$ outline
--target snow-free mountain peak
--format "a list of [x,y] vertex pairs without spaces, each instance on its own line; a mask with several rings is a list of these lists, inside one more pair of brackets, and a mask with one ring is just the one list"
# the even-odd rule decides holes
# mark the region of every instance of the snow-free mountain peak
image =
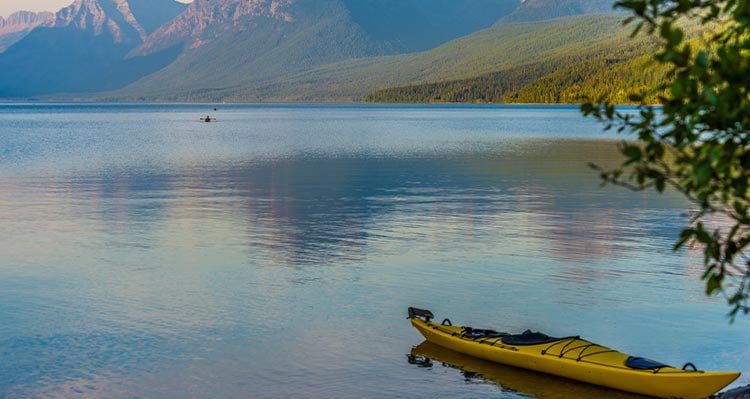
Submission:
[[190,49],[199,47],[229,31],[246,29],[255,19],[266,18],[289,22],[293,21],[289,9],[295,0],[194,0],[187,9],[171,21],[158,29],[144,41],[142,45],[131,53],[132,56],[141,56],[153,53],[178,44]]
[[0,97],[11,97],[58,93],[81,93],[119,88],[163,67],[175,59],[176,53],[164,54],[131,62],[124,60],[125,54],[148,37],[148,26],[161,25],[175,17],[186,6],[173,0],[77,0],[57,13],[52,21],[36,28],[0,55]]
[[12,14],[6,19],[0,16],[0,54],[10,46],[25,37],[30,31],[38,26],[51,22],[54,18],[54,14],[49,12],[44,12],[38,13],[27,11],[19,11]]
[[0,16],[0,34],[7,33],[14,31],[22,30],[30,27],[34,27],[49,21],[54,17],[54,14],[50,12],[39,12],[39,13],[28,11],[19,11],[12,14],[6,19]]
[[106,33],[111,34],[115,43],[130,43],[141,42],[147,38],[146,32],[137,20],[130,9],[127,0],[77,0],[72,4],[56,13],[55,28],[70,27],[78,30],[91,32],[96,36]]

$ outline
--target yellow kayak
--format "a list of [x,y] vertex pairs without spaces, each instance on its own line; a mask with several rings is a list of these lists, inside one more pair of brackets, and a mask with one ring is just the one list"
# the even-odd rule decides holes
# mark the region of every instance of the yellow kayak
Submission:
[[697,370],[689,363],[681,369],[643,358],[631,356],[575,336],[567,337],[551,337],[541,333],[527,331],[521,334],[510,334],[468,327],[452,326],[448,318],[441,323],[432,322],[433,314],[426,310],[409,308],[409,318],[412,324],[428,341],[457,352],[494,362],[572,379],[619,390],[663,398],[700,399],[712,395],[739,377],[740,372],[713,372]]

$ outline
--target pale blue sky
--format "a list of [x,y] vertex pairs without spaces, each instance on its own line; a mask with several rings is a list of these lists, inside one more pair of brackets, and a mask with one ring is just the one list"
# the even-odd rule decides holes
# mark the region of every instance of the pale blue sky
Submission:
[[[6,17],[14,12],[21,10],[36,11],[57,11],[73,3],[75,0],[0,0],[0,16]],[[193,1],[191,0],[177,0],[186,3]]]

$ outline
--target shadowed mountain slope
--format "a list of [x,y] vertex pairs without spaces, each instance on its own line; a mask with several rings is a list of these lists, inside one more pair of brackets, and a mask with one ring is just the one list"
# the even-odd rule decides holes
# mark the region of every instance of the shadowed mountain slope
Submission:
[[520,0],[472,0],[468,1],[452,0],[344,0],[353,21],[361,26],[373,39],[387,42],[398,52],[405,53],[429,50],[444,43],[489,27],[518,7]]
[[511,13],[500,20],[501,23],[523,22],[536,21],[576,15],[593,14],[600,14],[612,12],[615,0],[523,0],[519,6]]
[[17,42],[27,35],[30,31],[38,26],[51,22],[54,17],[54,13],[45,12],[37,13],[26,11],[20,11],[10,15],[7,19],[0,17],[0,53],[4,52],[8,47]]
[[189,5],[175,1],[134,0],[128,0],[129,7],[135,18],[143,28],[147,34],[151,34],[164,24],[172,20],[185,10]]
[[[25,97],[43,94],[94,92],[119,88],[170,63],[178,54],[173,50],[134,60],[123,60],[127,52],[146,38],[148,33],[136,16],[127,0],[76,0],[73,4],[55,14],[54,21],[35,29],[0,56],[0,97]],[[173,0],[149,0],[152,5],[151,10],[166,10],[164,14],[153,13],[148,17],[151,24],[165,22],[174,16]]]

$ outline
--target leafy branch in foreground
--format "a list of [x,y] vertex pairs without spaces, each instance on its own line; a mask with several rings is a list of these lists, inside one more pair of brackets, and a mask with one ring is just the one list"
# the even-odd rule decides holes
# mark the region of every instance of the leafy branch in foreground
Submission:
[[[635,134],[638,140],[622,143],[621,150],[625,160],[618,169],[610,170],[598,169],[604,182],[638,190],[654,189],[661,193],[668,187],[674,188],[695,204],[697,211],[676,242],[674,251],[692,244],[702,248],[705,271],[706,295],[724,294],[731,309],[729,315],[732,321],[739,313],[750,314],[750,199],[748,195],[750,170],[750,2],[745,0],[622,0],[615,3],[615,7],[629,10],[634,14],[625,23],[636,23],[633,36],[644,30],[661,38],[662,45],[654,56],[657,65],[666,66],[669,71],[666,82],[651,88],[650,92],[631,95],[631,100],[640,104],[636,112],[625,112],[604,101],[582,104],[582,112],[607,123],[607,128]],[[683,25],[696,21],[708,28],[703,38],[687,40]],[[644,99],[656,93],[661,106],[648,105]]]

